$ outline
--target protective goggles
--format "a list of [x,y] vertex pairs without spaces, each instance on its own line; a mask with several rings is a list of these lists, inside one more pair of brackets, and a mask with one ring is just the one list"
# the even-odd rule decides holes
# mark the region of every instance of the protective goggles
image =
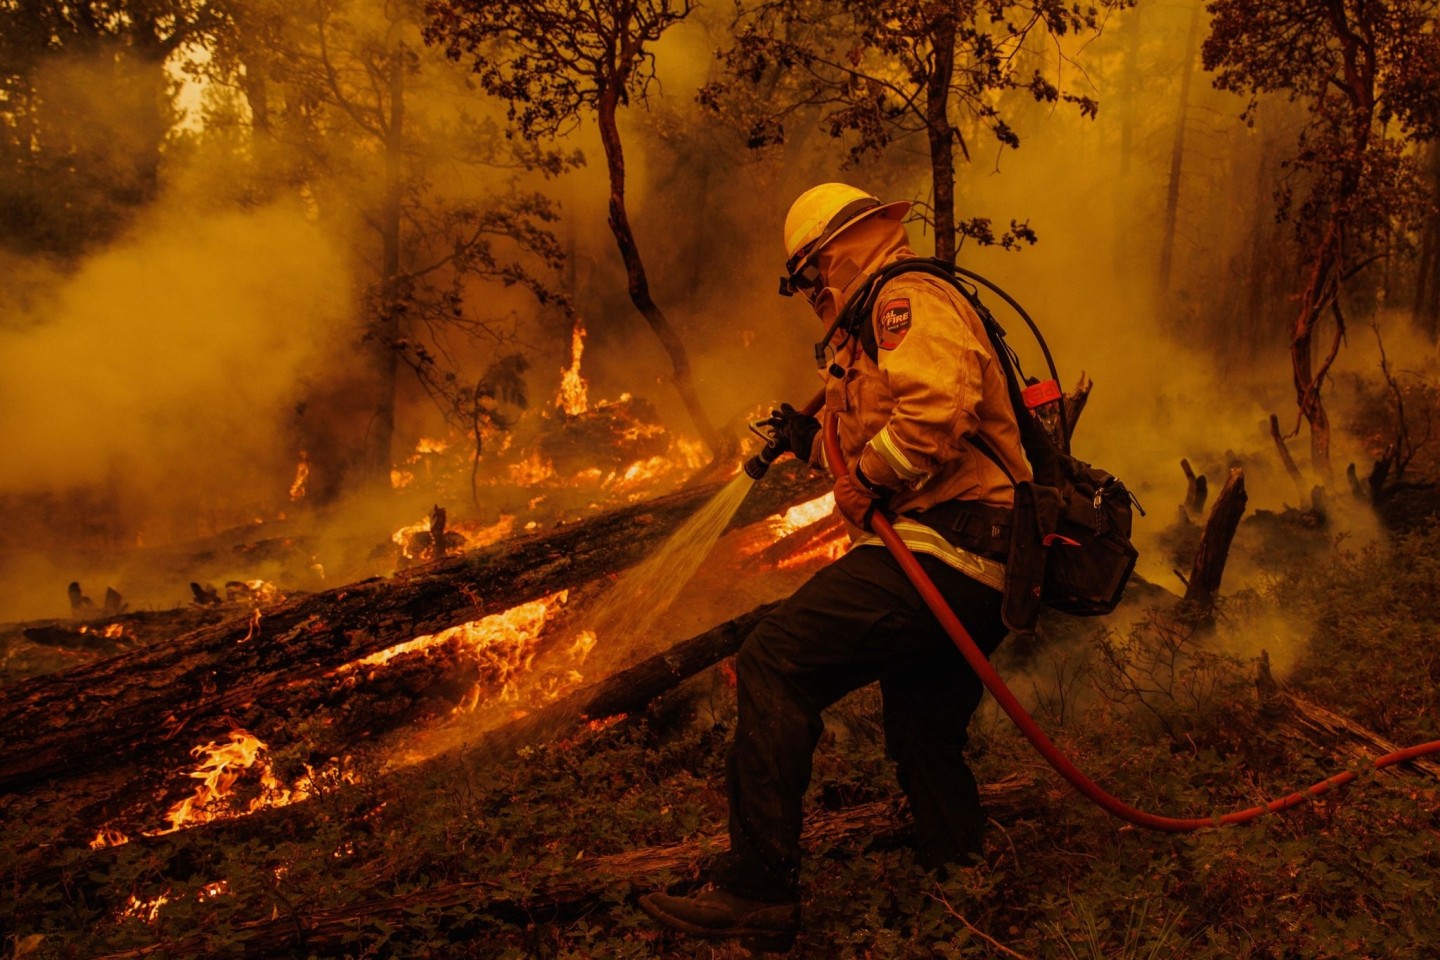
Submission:
[[820,270],[813,256],[838,232],[864,213],[883,206],[877,198],[864,197],[853,201],[841,208],[830,220],[817,238],[797,251],[786,264],[787,275],[780,279],[779,294],[790,298],[798,291],[812,301],[822,287]]

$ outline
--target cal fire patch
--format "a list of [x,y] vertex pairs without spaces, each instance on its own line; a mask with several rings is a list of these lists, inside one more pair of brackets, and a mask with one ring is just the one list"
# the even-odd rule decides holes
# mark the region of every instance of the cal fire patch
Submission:
[[881,307],[877,321],[878,335],[878,348],[892,351],[902,342],[911,325],[911,310],[909,298],[896,298],[888,301]]

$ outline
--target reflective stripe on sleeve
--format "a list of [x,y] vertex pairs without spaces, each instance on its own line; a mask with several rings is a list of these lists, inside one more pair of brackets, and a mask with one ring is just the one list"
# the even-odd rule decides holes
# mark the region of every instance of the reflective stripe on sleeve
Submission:
[[929,478],[928,474],[916,468],[900,449],[889,433],[888,425],[883,428],[868,442],[868,446],[904,481],[916,487],[924,483]]

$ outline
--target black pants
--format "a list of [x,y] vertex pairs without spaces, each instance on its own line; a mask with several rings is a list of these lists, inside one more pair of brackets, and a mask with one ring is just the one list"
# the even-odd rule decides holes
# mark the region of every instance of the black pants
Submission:
[[[755,900],[787,900],[797,897],[803,798],[811,777],[813,752],[823,728],[821,712],[849,692],[878,679],[883,697],[886,746],[914,816],[917,856],[927,866],[960,861],[980,852],[985,821],[975,780],[963,758],[968,723],[982,697],[984,688],[886,548],[864,545],[820,571],[757,626],[737,655],[739,721],[728,761],[731,849],[710,876],[720,887]],[[920,561],[987,657],[1005,636],[998,594],[930,556],[919,555]]]

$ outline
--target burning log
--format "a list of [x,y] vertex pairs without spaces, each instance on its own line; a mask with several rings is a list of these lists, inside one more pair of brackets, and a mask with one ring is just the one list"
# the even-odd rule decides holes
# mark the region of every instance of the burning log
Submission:
[[643,710],[654,700],[690,677],[735,653],[753,628],[776,604],[766,604],[693,637],[514,722],[485,737],[478,748],[486,756],[501,756],[525,745],[557,736],[581,721],[602,720]]
[[1185,604],[1203,619],[1208,619],[1213,612],[1215,596],[1218,592],[1233,537],[1243,515],[1248,498],[1245,489],[1243,469],[1232,467],[1228,478],[1216,500],[1206,524],[1195,558],[1190,577],[1186,581]]
[[[466,747],[468,755],[499,760],[527,745],[567,736],[583,723],[637,714],[683,681],[735,653],[756,622],[774,606],[767,603],[701,633],[482,736]],[[173,838],[166,834],[146,834],[96,802],[86,803],[72,790],[71,803],[56,811],[67,818],[54,832],[68,835],[71,845],[83,846],[94,836],[97,823],[106,823],[111,837],[101,844],[89,843],[94,852],[66,869],[91,869],[118,841],[142,844],[156,849],[156,863],[163,862],[165,845]],[[262,839],[309,835],[317,828],[313,818],[327,814],[301,805],[265,808],[244,819],[212,819],[194,823],[192,833],[204,832],[212,841],[254,842]],[[379,675],[368,687],[349,688],[343,704],[323,703],[320,708],[337,711],[334,726],[353,725],[374,734],[383,724],[363,712],[367,699],[389,704],[380,685],[404,686],[407,670],[423,670],[420,656],[413,656]],[[53,849],[41,850],[31,863],[14,865],[14,877],[30,884],[58,882]],[[442,663],[436,668],[452,691],[445,706],[453,705],[473,678]],[[106,790],[135,793],[138,779],[133,773],[102,781]],[[453,756],[440,754],[410,769],[413,775],[432,765],[453,762]],[[254,736],[239,730],[246,739]]]
[[[286,738],[286,717],[305,714],[331,696],[359,704],[354,722],[337,721],[338,729],[356,734],[386,728],[375,715],[363,715],[363,692],[376,687],[361,675],[345,690],[336,692],[336,672],[419,635],[438,636],[448,629],[600,578],[643,559],[682,520],[715,493],[714,486],[682,492],[464,556],[450,558],[383,580],[371,580],[253,610],[253,616],[204,627],[175,639],[74,670],[20,682],[0,692],[0,794],[20,792],[46,780],[84,781],[72,816],[93,823],[107,821],[123,800],[130,801],[161,773],[187,767],[187,745],[225,739],[239,721],[272,747]],[[817,492],[818,484],[801,469],[783,471],[756,489],[733,523],[749,523]],[[444,681],[445,662],[427,666],[414,662],[414,702],[389,720],[396,726]]]
[[[283,956],[300,946],[313,953],[331,947],[353,947],[357,926],[380,920],[402,928],[427,912],[426,929],[434,930],[434,912],[457,908],[469,917],[479,910],[496,917],[531,923],[537,911],[568,914],[610,900],[618,884],[650,884],[663,875],[692,875],[698,862],[728,849],[728,836],[716,834],[696,840],[577,860],[567,870],[540,877],[528,872],[523,878],[524,892],[516,892],[506,878],[487,877],[438,885],[395,896],[236,924],[227,934],[229,946],[240,949],[242,956],[267,957]],[[809,818],[802,839],[807,844],[834,843],[867,838],[894,840],[906,829],[908,818],[899,802],[885,799],[833,812],[822,812]],[[980,796],[993,817],[1002,822],[1013,821],[1036,810],[1046,794],[1028,775],[1012,775],[1000,781],[980,786]],[[179,956],[191,955],[207,946],[204,937],[191,937],[105,955],[96,960],[130,960],[162,953]]]
[[79,625],[70,620],[43,620],[0,625],[0,648],[8,648],[21,641],[27,641],[44,646],[94,652],[114,652],[155,642],[210,625],[240,614],[234,607],[227,607],[223,605],[205,609],[195,607],[161,611],[141,611],[119,614],[109,618],[90,619]]

